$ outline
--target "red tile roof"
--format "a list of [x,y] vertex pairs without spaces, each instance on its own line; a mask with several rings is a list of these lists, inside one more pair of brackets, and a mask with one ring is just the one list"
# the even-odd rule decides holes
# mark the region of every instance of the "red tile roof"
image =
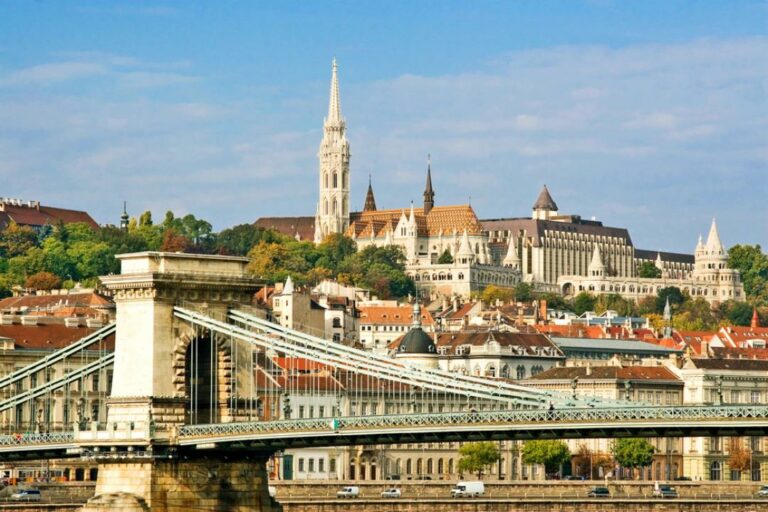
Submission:
[[[395,307],[379,306],[362,306],[358,308],[360,315],[359,324],[407,325],[411,325],[413,321],[413,308],[410,306],[399,306]],[[422,325],[434,325],[434,320],[432,315],[425,309],[421,309],[421,319]]]
[[[7,325],[0,325],[0,337],[10,338],[14,340],[15,347],[19,349],[54,350],[64,347],[94,332],[96,328],[76,327],[67,327],[62,324],[26,326],[17,324]],[[103,348],[109,350],[114,350],[114,334],[105,340]],[[95,345],[92,349],[97,350],[99,346]]]
[[256,220],[255,226],[265,229],[271,229],[287,236],[294,237],[298,234],[300,240],[307,241],[313,241],[315,229],[315,217],[263,217]]
[[607,380],[655,380],[678,381],[682,386],[682,381],[668,368],[661,366],[629,366],[625,367],[617,366],[607,366],[585,367],[561,367],[551,368],[532,377],[531,380],[571,380],[575,378],[582,380]]
[[39,227],[47,225],[54,225],[60,222],[67,224],[80,222],[87,224],[93,228],[98,229],[98,224],[91,218],[89,214],[83,211],[44,206],[28,206],[17,205],[6,203],[0,203],[0,224],[4,226],[8,224],[11,220],[17,224],[35,227]]

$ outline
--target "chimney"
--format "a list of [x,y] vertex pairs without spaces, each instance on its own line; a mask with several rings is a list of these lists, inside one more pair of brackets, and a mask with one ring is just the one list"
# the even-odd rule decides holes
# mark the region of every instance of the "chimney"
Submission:
[[544,298],[540,301],[540,305],[539,310],[541,320],[546,323],[548,318],[547,311],[547,302]]
[[756,307],[753,310],[753,314],[751,322],[751,328],[754,332],[759,326],[759,318]]

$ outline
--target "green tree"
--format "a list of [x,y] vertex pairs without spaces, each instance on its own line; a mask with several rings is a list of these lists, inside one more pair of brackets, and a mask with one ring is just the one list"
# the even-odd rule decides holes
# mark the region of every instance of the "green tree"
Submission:
[[533,440],[524,442],[523,451],[523,462],[527,464],[540,464],[544,465],[546,474],[550,474],[558,472],[562,464],[569,462],[571,459],[571,454],[567,444],[565,442],[557,440]]
[[768,305],[768,255],[763,253],[760,245],[739,245],[732,246],[728,251],[728,263],[729,267],[739,270],[746,295],[750,302],[756,305]]
[[458,464],[459,471],[477,474],[477,478],[481,478],[484,472],[500,460],[500,453],[497,443],[490,441],[481,441],[479,442],[469,442],[462,445],[459,450],[460,458]]
[[590,311],[594,311],[596,303],[596,297],[589,293],[584,291],[575,296],[572,301],[571,306],[572,311],[577,315],[581,315],[585,312]]
[[454,259],[448,249],[445,249],[441,255],[439,257],[437,263],[440,264],[450,264],[454,263]]
[[639,438],[624,438],[613,441],[612,453],[615,459],[622,467],[635,469],[648,466],[652,462],[654,451],[654,446],[645,439]]
[[326,268],[334,272],[337,272],[342,263],[348,258],[353,256],[357,251],[356,243],[352,239],[340,234],[332,234],[325,237],[323,241],[317,246],[318,258],[315,262],[316,266]]
[[698,297],[694,300],[689,300],[685,301],[674,316],[672,323],[675,328],[679,330],[708,331],[716,329],[718,324],[717,319],[713,316],[711,305],[703,297]]
[[619,294],[612,293],[598,296],[594,306],[594,310],[597,314],[601,314],[608,310],[612,310],[615,311],[621,315],[633,314],[635,310],[634,304],[632,301],[625,299]]
[[252,224],[242,224],[220,231],[216,238],[215,251],[224,254],[244,256],[260,241],[264,241],[268,243],[285,241],[286,237],[272,230],[263,229]]
[[637,271],[640,278],[661,278],[662,274],[661,270],[652,262],[645,261],[638,265]]
[[515,287],[515,297],[514,297],[516,301],[525,302],[531,301],[534,298],[532,285],[528,283],[524,283],[520,282]]
[[681,290],[676,286],[662,288],[657,294],[655,302],[655,312],[661,314],[664,310],[667,298],[669,298],[670,306],[673,312],[677,310],[680,305],[684,302],[685,298]]
[[34,230],[27,226],[18,226],[15,222],[11,221],[5,229],[0,234],[0,255],[7,258],[25,255],[29,250],[37,245],[37,236]]
[[730,300],[719,304],[719,314],[723,320],[732,325],[743,326],[750,326],[754,309],[749,303]]

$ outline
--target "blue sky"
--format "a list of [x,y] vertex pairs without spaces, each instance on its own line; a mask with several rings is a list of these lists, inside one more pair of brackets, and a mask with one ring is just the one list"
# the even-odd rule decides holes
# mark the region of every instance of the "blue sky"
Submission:
[[542,184],[547,183],[562,212],[594,216],[610,225],[628,227],[637,247],[690,252],[715,216],[726,244],[768,242],[768,1],[650,1],[362,2],[194,2],[3,1],[0,12],[0,194],[88,210],[100,223],[116,222],[124,199],[133,215],[150,208],[158,218],[168,209],[209,219],[219,229],[267,215],[313,215],[316,199],[316,153],[327,103],[331,57],[339,60],[342,101],[352,152],[352,208],[361,208],[370,172],[379,206],[396,209],[421,200],[427,153],[431,153],[437,204],[472,203],[480,217],[526,216]]

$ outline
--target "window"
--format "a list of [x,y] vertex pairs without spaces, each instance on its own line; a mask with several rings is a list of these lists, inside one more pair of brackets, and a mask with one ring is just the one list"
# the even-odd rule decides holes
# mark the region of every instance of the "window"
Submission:
[[761,400],[761,395],[760,391],[752,391],[751,393],[750,400],[752,404],[759,404]]
[[325,407],[323,406],[319,406],[318,409],[318,416],[322,418],[323,417],[325,417]]
[[301,419],[304,418],[305,411],[305,407],[303,406],[299,406],[299,416],[297,416]]
[[304,458],[299,458],[298,461],[298,472],[303,472],[304,470]]
[[711,437],[710,440],[710,451],[713,452],[721,452],[722,450],[721,438],[719,437]]
[[334,319],[333,317],[333,322],[332,324],[333,328],[340,328],[342,327],[340,318],[336,317]]
[[97,392],[99,391],[100,377],[99,373],[94,373],[92,377],[92,391]]
[[318,472],[323,473],[324,471],[324,465],[325,459],[321,458],[319,459],[318,460]]
[[315,459],[312,458],[308,459],[308,472],[314,472],[314,460]]
[[336,459],[334,458],[330,458],[329,461],[329,472],[334,473],[336,472]]

